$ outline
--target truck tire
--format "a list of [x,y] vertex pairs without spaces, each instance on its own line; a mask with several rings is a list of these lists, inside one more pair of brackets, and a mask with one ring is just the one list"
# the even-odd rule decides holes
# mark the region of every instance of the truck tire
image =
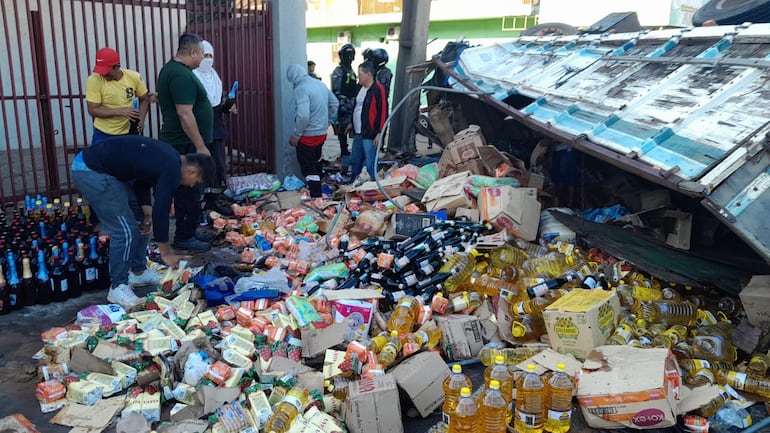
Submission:
[[544,23],[535,25],[524,30],[521,34],[521,36],[555,36],[572,35],[577,33],[578,29],[570,25],[563,23],[556,22],[552,23]]
[[705,22],[713,20],[720,25],[737,25],[745,22],[760,23],[770,22],[770,0],[711,0],[701,7],[693,16],[693,24],[697,26],[702,26]]

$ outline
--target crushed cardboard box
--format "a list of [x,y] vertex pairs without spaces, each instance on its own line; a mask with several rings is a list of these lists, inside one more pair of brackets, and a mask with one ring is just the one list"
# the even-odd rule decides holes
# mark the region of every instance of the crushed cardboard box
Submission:
[[352,382],[348,388],[348,394],[345,405],[346,409],[345,421],[351,433],[403,433],[403,426],[401,420],[401,411],[396,382],[392,374],[384,375]]
[[399,387],[405,391],[417,410],[423,418],[428,417],[435,410],[442,405],[444,400],[443,385],[444,380],[451,374],[441,356],[434,352],[428,351],[413,355],[388,372],[393,375]]

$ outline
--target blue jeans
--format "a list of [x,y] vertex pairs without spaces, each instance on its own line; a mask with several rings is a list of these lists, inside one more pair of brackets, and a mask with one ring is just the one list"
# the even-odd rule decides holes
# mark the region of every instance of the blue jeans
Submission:
[[90,170],[72,169],[72,179],[74,184],[89,205],[95,210],[99,217],[102,230],[110,236],[109,263],[109,270],[112,287],[128,283],[128,270],[138,273],[143,272],[146,268],[146,251],[149,237],[139,234],[138,221],[142,221],[144,217],[133,190],[128,182],[121,181],[110,175]]
[[357,178],[365,166],[370,178],[373,179],[375,172],[374,161],[375,163],[376,150],[373,139],[363,139],[359,133],[353,137],[351,160],[352,174],[353,179]]
[[93,134],[91,142],[91,144],[95,144],[109,139],[112,138],[123,135],[128,135],[126,134],[122,134],[114,135],[105,133],[101,131],[94,127],[93,130]]

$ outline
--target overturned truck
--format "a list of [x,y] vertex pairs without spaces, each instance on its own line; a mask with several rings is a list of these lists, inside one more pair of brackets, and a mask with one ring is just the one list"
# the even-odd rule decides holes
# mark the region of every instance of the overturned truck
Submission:
[[617,34],[523,37],[508,43],[466,48],[454,63],[445,63],[434,57],[437,67],[449,76],[449,86],[474,92],[485,92],[479,98],[537,133],[570,145],[587,154],[660,185],[696,199],[743,240],[766,261],[770,263],[770,155],[766,149],[770,140],[770,23],[659,30]]

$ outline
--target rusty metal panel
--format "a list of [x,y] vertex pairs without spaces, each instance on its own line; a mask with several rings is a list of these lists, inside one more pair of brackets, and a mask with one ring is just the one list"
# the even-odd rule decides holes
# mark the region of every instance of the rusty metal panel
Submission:
[[[241,82],[237,98],[239,114],[228,119],[230,138],[226,143],[229,174],[242,174],[257,171],[272,171],[274,165],[272,95],[272,38],[268,2],[261,0],[0,0],[0,47],[6,54],[0,61],[0,120],[3,126],[0,136],[0,202],[18,201],[26,194],[57,196],[71,194],[69,165],[75,154],[90,143],[93,127],[85,103],[85,82],[92,69],[96,50],[105,46],[115,48],[121,56],[121,66],[138,71],[152,92],[156,90],[156,78],[161,67],[173,57],[179,35],[186,31],[196,32],[213,43],[217,51],[217,68],[224,83]],[[161,121],[158,106],[152,106],[146,122],[145,135],[158,137]]]

